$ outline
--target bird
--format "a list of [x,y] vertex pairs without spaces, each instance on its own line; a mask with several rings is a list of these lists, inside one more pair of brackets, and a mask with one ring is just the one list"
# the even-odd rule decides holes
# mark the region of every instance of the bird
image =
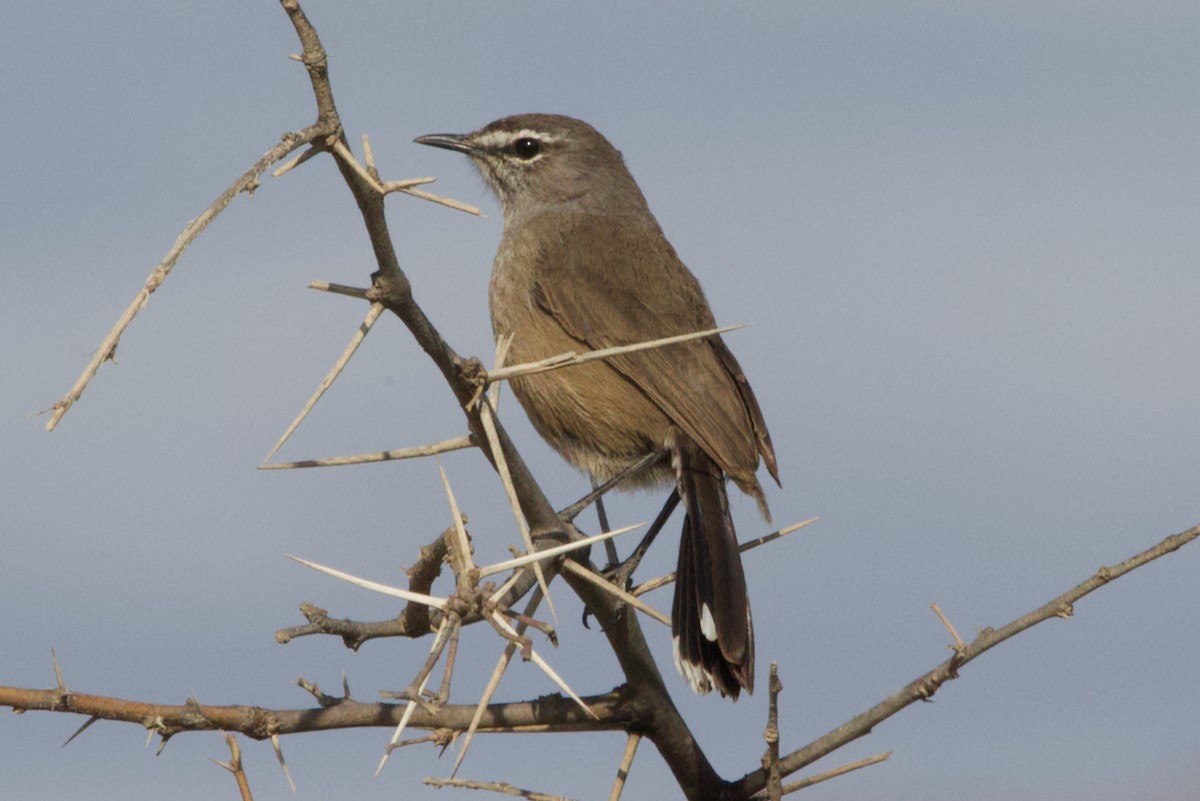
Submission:
[[[621,490],[672,484],[685,509],[671,619],[675,666],[697,694],[714,690],[737,701],[740,691],[754,692],[754,633],[749,597],[726,488],[727,479],[756,501],[765,520],[771,518],[757,474],[760,458],[778,485],[777,459],[759,404],[737,360],[719,334],[513,379],[510,385],[536,431],[568,462],[590,474],[594,481],[609,481],[649,458],[650,465],[621,481]],[[531,362],[570,351],[596,350],[717,328],[700,283],[672,248],[618,150],[600,132],[582,120],[550,113],[506,116],[468,134],[429,134],[414,142],[466,154],[500,202],[504,226],[489,281],[489,305],[494,335],[511,338],[507,359],[510,364]]]

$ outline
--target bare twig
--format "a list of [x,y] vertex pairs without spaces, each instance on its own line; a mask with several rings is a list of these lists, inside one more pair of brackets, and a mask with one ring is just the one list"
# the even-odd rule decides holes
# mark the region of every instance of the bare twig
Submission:
[[[404,712],[404,705],[377,702],[365,703],[347,699],[333,706],[286,709],[269,709],[251,706],[208,706],[192,701],[172,706],[83,693],[72,693],[69,704],[64,704],[54,689],[31,689],[0,686],[0,706],[20,711],[57,712],[132,723],[146,727],[149,736],[169,737],[184,731],[232,731],[257,740],[267,740],[272,736],[363,727],[396,727]],[[535,701],[488,704],[478,723],[478,732],[571,732],[624,731],[632,722],[634,714],[621,694],[609,693],[584,698],[585,703],[600,716],[599,722],[573,701],[557,695],[544,696]],[[476,713],[476,704],[449,704],[439,708],[436,716],[418,707],[409,724],[411,728],[465,731]]]
[[323,121],[294,133],[286,133],[279,143],[269,150],[239,178],[223,192],[197,217],[188,223],[162,261],[155,267],[131,302],[105,337],[73,386],[52,408],[52,413],[46,425],[46,431],[53,431],[66,413],[81,396],[101,365],[106,361],[114,359],[120,338],[133,320],[168,276],[185,250],[214,219],[242,192],[252,193],[258,186],[262,174],[272,165],[297,148],[323,139],[336,130],[336,126]]
[[767,752],[763,758],[767,776],[767,795],[770,801],[781,801],[783,792],[779,763],[779,742],[780,738],[778,708],[778,696],[782,689],[782,684],[778,677],[778,665],[773,660],[770,665],[768,719],[767,725],[764,731],[764,739],[767,744]]
[[[788,775],[812,763],[846,744],[867,734],[877,725],[913,703],[931,698],[943,683],[956,678],[961,667],[1010,638],[1044,621],[1069,614],[1075,602],[1108,583],[1150,562],[1176,550],[1200,537],[1200,525],[1168,537],[1156,545],[1111,567],[1102,567],[1090,578],[1032,611],[998,629],[984,628],[972,642],[938,666],[914,680],[879,703],[809,744],[780,758],[781,775]],[[745,776],[735,784],[738,791],[748,796],[758,792],[766,787],[766,773],[760,769]]]
[[392,691],[380,691],[380,696],[389,699],[398,699],[417,703],[430,712],[436,711],[437,704],[425,702],[428,679],[451,639],[452,633],[457,630],[459,622],[456,614],[452,612],[444,616],[441,624],[438,629],[426,660],[414,678],[404,690],[398,692]]
[[350,697],[348,691],[343,698],[339,698],[328,695],[321,690],[318,685],[300,676],[297,680],[297,685],[313,696],[322,707],[326,707],[335,705]]
[[488,790],[506,795],[528,799],[528,801],[572,801],[568,797],[553,795],[518,788],[503,782],[486,782],[449,778],[444,779],[428,777],[423,780],[428,785],[439,788],[444,787],[458,787],[468,789]]
[[446,653],[442,682],[437,693],[433,697],[431,703],[435,709],[448,703],[452,678],[456,661],[460,634],[462,626],[460,620],[456,620],[450,631],[448,644],[445,649]]
[[214,763],[224,768],[234,775],[242,801],[253,801],[251,790],[244,772],[239,747],[236,739],[232,734],[222,733],[231,753],[230,759],[224,763],[213,759]]
[[797,781],[783,786],[781,794],[786,795],[817,784],[887,760],[893,753],[889,751],[856,761]]

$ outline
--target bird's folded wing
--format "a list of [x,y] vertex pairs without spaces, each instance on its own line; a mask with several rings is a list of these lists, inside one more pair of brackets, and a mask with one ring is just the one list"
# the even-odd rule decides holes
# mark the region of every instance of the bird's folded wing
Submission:
[[[588,219],[583,226],[564,217],[562,226],[571,226],[570,239],[577,246],[568,251],[555,247],[553,257],[538,257],[534,299],[571,336],[592,349],[609,348],[717,327],[696,280],[683,266],[658,229],[616,224],[607,226]],[[741,484],[757,485],[753,477],[760,452],[774,477],[776,461],[759,407],[734,357],[718,336],[615,356],[606,361],[644,393],[713,458],[721,468]],[[671,268],[654,270],[654,265],[672,264]]]

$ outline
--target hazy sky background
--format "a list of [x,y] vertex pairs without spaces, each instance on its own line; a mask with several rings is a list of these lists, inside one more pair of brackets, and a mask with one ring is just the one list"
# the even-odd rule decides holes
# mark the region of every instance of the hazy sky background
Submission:
[[[355,149],[366,131],[386,178],[439,175],[435,190],[486,207],[486,221],[400,196],[387,201],[395,240],[420,302],[459,353],[491,356],[485,289],[501,215],[464,158],[411,143],[421,133],[470,130],[512,112],[553,111],[587,118],[621,149],[672,243],[704,284],[720,322],[755,324],[728,338],[756,389],[777,447],[784,486],[768,493],[778,524],[819,516],[820,524],[748,557],[762,688],[770,660],[780,661],[782,746],[789,751],[834,728],[945,658],[949,637],[928,607],[936,601],[966,637],[1024,614],[1108,565],[1200,521],[1200,268],[1200,7],[1193,3],[1002,3],[550,4],[323,2],[304,3],[329,50],[335,96]],[[353,654],[329,637],[276,645],[274,630],[298,623],[301,600],[362,620],[389,617],[397,608],[283,559],[293,553],[389,582],[450,519],[432,460],[285,474],[254,469],[358,326],[365,304],[304,289],[313,278],[365,286],[374,263],[353,200],[324,156],[238,200],[191,248],[56,433],[32,414],[56,402],[184,225],[268,148],[316,115],[292,27],[275,3],[149,2],[9,4],[0,31],[0,167],[3,381],[0,397],[0,685],[52,687],[52,646],[71,690],[159,702],[308,707],[298,674],[335,693],[344,670],[358,699],[405,687],[424,657],[424,644],[373,642]],[[891,761],[807,792],[814,800],[1192,800],[1200,790],[1200,545],[1193,545],[1086,598],[1070,621],[1050,621],[979,659],[930,703],[908,709],[815,769],[891,750]],[[236,798],[218,734],[181,734],[155,759],[138,726],[100,722],[62,751],[81,718],[32,713],[0,718],[0,797],[18,799]],[[387,318],[280,458],[297,459],[415,445],[464,433],[451,394],[400,324]],[[370,730],[290,737],[283,744],[300,792],[288,790],[267,744],[243,743],[256,799],[478,798],[419,785],[452,764],[427,747],[397,753],[379,781],[369,779],[390,732]],[[624,737],[481,738],[461,773],[583,799],[607,798]],[[670,667],[667,631],[645,624],[679,704],[721,774],[736,778],[759,764],[766,692],[736,703],[692,697]],[[476,452],[443,458],[482,555],[500,556],[518,538],[497,484]],[[580,628],[578,605],[558,591],[560,648],[540,647],[581,692],[606,691],[619,679],[599,633]],[[586,483],[539,442],[510,397],[502,415],[555,502],[573,501]],[[500,648],[489,630],[464,637],[454,701],[473,701]],[[675,798],[671,776],[647,744],[633,767],[627,799]],[[516,665],[498,697],[512,700],[554,691],[532,666]],[[609,511],[621,524],[651,518],[660,496],[616,499]],[[744,538],[767,531],[745,498],[733,510]],[[673,568],[677,519],[645,575]]]

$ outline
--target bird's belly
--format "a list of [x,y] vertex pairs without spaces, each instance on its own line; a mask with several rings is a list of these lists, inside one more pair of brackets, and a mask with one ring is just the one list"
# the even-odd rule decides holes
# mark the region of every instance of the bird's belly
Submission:
[[[667,416],[633,384],[604,361],[595,361],[510,380],[513,391],[539,434],[569,462],[602,481],[611,478],[649,454],[664,450],[674,435],[674,427]],[[513,339],[505,364],[512,365],[539,360],[570,351],[583,352],[587,347],[567,335],[552,318],[537,309],[524,308],[524,314],[497,316],[493,307],[493,322],[497,336],[512,333]],[[656,484],[672,476],[666,459],[660,464],[641,472],[631,483],[639,485]]]
[[[512,381],[514,392],[534,426],[544,439],[572,464],[603,481],[612,477],[652,452],[665,450],[673,428],[664,414],[632,385],[610,368],[589,363]],[[635,484],[655,483],[670,476],[664,463],[660,469],[650,471]]]

